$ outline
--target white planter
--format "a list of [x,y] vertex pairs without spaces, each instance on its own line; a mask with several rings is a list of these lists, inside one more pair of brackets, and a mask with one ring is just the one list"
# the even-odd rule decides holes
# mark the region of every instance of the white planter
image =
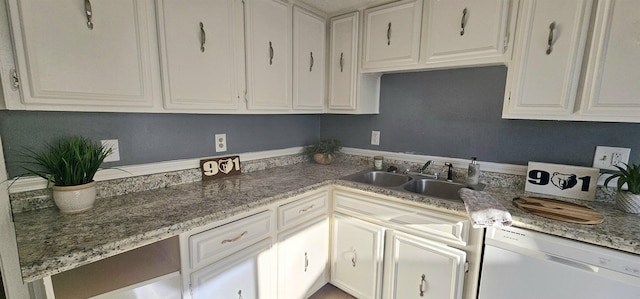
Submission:
[[619,208],[626,212],[630,213],[634,213],[636,214],[640,213],[640,195],[637,195],[630,192],[624,191],[618,191],[616,197],[616,202]]
[[77,213],[92,209],[96,196],[96,182],[91,182],[86,184],[73,186],[53,186],[53,197],[56,205],[62,213]]

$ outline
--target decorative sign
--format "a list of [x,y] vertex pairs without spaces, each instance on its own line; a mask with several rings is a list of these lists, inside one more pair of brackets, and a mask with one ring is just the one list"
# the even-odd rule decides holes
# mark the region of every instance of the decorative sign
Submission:
[[597,186],[597,181],[599,174],[599,169],[595,168],[533,162],[529,162],[528,166],[525,191],[559,196],[584,200],[594,200]]
[[202,180],[209,180],[228,176],[240,174],[240,160],[239,156],[232,156],[228,157],[224,157],[201,160],[200,162],[200,166],[202,173]]

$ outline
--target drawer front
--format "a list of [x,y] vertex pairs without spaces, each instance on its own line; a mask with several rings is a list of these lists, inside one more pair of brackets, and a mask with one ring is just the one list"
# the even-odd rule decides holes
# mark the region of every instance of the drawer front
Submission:
[[320,193],[314,194],[281,206],[278,209],[278,219],[279,229],[282,230],[301,224],[318,216],[324,214],[328,211],[328,192],[326,191]]
[[191,268],[194,269],[218,260],[239,250],[269,236],[271,232],[271,211],[266,211],[261,213],[238,220],[206,231],[194,235],[189,237],[190,259]]
[[461,245],[467,245],[469,234],[469,222],[464,220],[439,213],[412,207],[406,207],[396,203],[387,203],[373,196],[369,196],[340,191],[335,191],[334,196],[334,209],[336,211],[355,216],[362,216],[384,222],[387,226],[403,231],[428,237],[430,239]]

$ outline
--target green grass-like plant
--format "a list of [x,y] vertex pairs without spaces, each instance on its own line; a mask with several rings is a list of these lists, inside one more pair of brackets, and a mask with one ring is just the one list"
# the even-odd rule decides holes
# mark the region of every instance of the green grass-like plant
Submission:
[[32,160],[25,163],[36,167],[22,167],[31,174],[47,179],[49,185],[53,184],[57,186],[72,186],[85,184],[93,181],[94,176],[107,156],[111,153],[111,149],[86,138],[76,136],[63,139],[53,144],[46,144],[45,149],[41,152],[36,152],[30,149],[26,149],[26,157]]
[[640,195],[640,164],[629,164],[623,163],[625,167],[624,168],[616,165],[614,166],[619,169],[619,173],[614,174],[605,180],[605,186],[609,187],[608,186],[609,182],[614,179],[618,177],[617,186],[618,191],[622,191],[622,188],[625,183],[627,184],[628,191],[636,195]]
[[311,158],[317,153],[322,153],[326,157],[329,155],[336,155],[340,150],[342,148],[340,143],[338,140],[331,138],[322,139],[308,146],[303,149],[303,154]]

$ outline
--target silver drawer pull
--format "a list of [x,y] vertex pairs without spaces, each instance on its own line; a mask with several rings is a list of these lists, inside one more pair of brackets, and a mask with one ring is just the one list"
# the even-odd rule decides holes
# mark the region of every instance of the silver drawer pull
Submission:
[[341,52],[340,57],[339,63],[340,67],[340,72],[343,72],[343,67],[344,63],[343,52]]
[[392,23],[390,22],[388,23],[387,36],[387,43],[388,47],[390,45],[391,35],[391,31]]
[[242,294],[242,292],[241,288],[238,292],[238,299],[243,299]]
[[227,239],[222,241],[221,244],[232,243],[230,242],[235,242],[246,236],[248,233],[248,231],[244,231],[242,234],[232,239]]
[[553,31],[555,30],[555,26],[556,26],[555,22],[552,22],[549,27],[548,46],[546,53],[548,55],[552,53],[552,46],[554,42],[554,36]]
[[460,33],[461,37],[463,34],[464,36],[465,30],[467,19],[467,15],[468,11],[467,8],[464,8],[463,10],[463,14],[461,20],[461,28]]
[[299,210],[299,213],[303,213],[308,211],[312,209],[313,209],[314,205],[315,204],[312,204],[306,208]]
[[352,253],[353,255],[351,260],[353,268],[354,267],[356,267],[357,263],[357,253],[355,249],[352,249]]
[[87,21],[87,27],[91,30],[93,29],[92,16],[92,9],[91,5],[90,0],[85,0],[85,10]]
[[312,72],[312,70],[314,63],[313,52],[310,52],[310,64],[309,71]]
[[205,33],[203,22],[201,22],[199,23],[201,36],[200,37],[201,41],[201,45],[200,48],[201,52],[205,52],[206,35],[206,31]]
[[425,275],[423,273],[421,276],[421,279],[419,287],[419,293],[420,297],[424,297],[424,286],[426,283]]
[[272,65],[274,56],[274,50],[272,44],[272,43],[273,42],[269,41],[269,53],[270,57],[269,64]]
[[309,263],[308,255],[306,251],[305,253],[305,263],[304,272],[307,272],[308,267]]

